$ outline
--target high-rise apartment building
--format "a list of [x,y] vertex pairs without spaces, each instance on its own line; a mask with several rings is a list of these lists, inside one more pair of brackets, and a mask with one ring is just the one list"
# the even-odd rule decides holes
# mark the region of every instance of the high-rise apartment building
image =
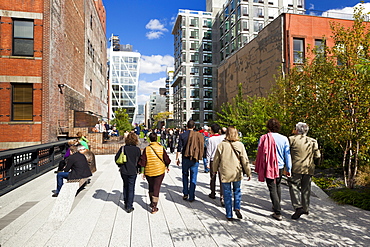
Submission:
[[214,119],[214,108],[217,102],[217,68],[229,56],[234,53],[256,37],[263,28],[282,13],[291,13],[304,14],[304,0],[206,0],[207,12],[187,10],[180,9],[172,32],[174,36],[174,55],[175,59],[174,78],[172,83],[174,106],[174,123],[179,126],[183,125],[190,119],[195,120],[198,126],[203,126]]
[[174,75],[174,79],[172,83],[173,90],[174,110],[174,124],[178,126],[184,126],[189,119],[193,119],[198,126],[203,126],[213,119],[213,102],[212,104],[213,91],[214,71],[217,65],[213,63],[212,52],[212,28],[213,20],[212,13],[208,12],[187,10],[179,10],[175,24],[172,31],[174,38],[174,56],[175,60]]
[[266,25],[283,13],[290,13],[301,14],[305,13],[304,4],[304,0],[227,0],[223,6],[222,10],[218,12],[216,21],[215,23],[218,29],[219,38],[218,43],[219,43],[218,50],[214,51],[218,54],[220,61],[225,60],[228,56],[236,51],[252,40]]
[[[166,71],[166,75],[167,75],[165,83],[166,91],[166,111],[174,113],[173,112],[173,89],[171,86],[174,76],[174,68],[172,67],[168,67]],[[171,120],[173,117],[172,115]]]
[[111,40],[110,38],[111,45],[109,53],[109,74],[111,95],[109,105],[109,113],[111,118],[114,118],[114,112],[120,108],[126,109],[126,111],[132,123],[136,123],[136,117],[138,110],[137,105],[138,85],[140,62],[140,53],[132,51],[132,45],[121,45],[118,36],[112,35]]

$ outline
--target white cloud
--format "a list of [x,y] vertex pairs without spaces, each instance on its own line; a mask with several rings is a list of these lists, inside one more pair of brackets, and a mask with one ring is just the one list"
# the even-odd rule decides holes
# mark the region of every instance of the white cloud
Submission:
[[149,96],[154,92],[157,92],[155,93],[159,94],[159,88],[164,88],[165,86],[165,82],[166,78],[164,77],[162,78],[158,78],[160,79],[151,82],[147,82],[142,80],[139,81],[138,92],[138,104],[140,105],[144,104],[149,100]]
[[158,19],[151,19],[147,25],[146,24],[146,29],[152,30],[167,31],[169,31],[164,27],[164,23],[163,25]]
[[159,31],[151,31],[146,33],[146,37],[150,40],[155,39],[159,39],[163,34],[163,32]]
[[173,67],[174,65],[174,59],[172,56],[168,55],[163,56],[159,55],[145,56],[144,54],[142,57],[141,55],[140,69],[140,73],[143,74],[153,74],[163,72],[165,72],[167,67]]
[[151,40],[154,39],[159,39],[164,33],[168,31],[169,30],[165,28],[164,24],[163,24],[157,19],[151,19],[146,25],[146,29],[150,30],[150,31],[146,33],[146,37]]
[[327,17],[338,18],[353,19],[354,8],[356,7],[360,7],[360,6],[364,7],[363,13],[367,13],[370,12],[370,3],[359,3],[352,7],[347,7],[340,9],[333,9],[326,11],[321,15]]

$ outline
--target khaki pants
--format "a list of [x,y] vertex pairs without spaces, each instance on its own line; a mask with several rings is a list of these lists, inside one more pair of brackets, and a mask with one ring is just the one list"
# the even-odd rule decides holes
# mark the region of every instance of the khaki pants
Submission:
[[306,174],[300,174],[292,173],[292,176],[288,179],[289,189],[292,204],[294,208],[295,209],[299,208],[303,208],[303,212],[308,212],[309,208],[310,201],[311,185],[312,175]]

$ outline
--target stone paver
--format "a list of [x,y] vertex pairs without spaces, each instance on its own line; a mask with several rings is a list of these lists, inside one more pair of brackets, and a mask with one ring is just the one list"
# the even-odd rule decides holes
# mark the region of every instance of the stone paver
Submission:
[[[279,222],[271,218],[271,204],[265,183],[258,182],[255,174],[251,181],[242,180],[242,209],[243,219],[231,222],[225,221],[225,210],[220,205],[219,198],[209,199],[209,174],[203,173],[202,164],[199,169],[196,201],[191,203],[182,199],[181,169],[172,163],[170,172],[165,177],[161,190],[158,213],[153,215],[149,213],[147,183],[139,175],[136,184],[134,211],[130,215],[124,211],[122,197],[122,182],[118,169],[113,160],[114,155],[97,155],[97,171],[94,175],[90,184],[75,197],[71,211],[63,222],[54,221],[50,218],[56,199],[51,197],[56,182],[55,175],[52,171],[43,175],[15,190],[0,197],[0,247],[47,246],[146,246],[158,246],[162,247],[173,246],[247,246],[251,245],[262,246],[370,246],[370,212],[346,205],[337,205],[319,189],[315,187],[311,199],[311,210],[309,215],[304,215],[297,221],[289,218],[293,212],[287,186],[283,186],[282,199],[283,221]],[[175,156],[170,153],[170,158],[174,161]]]

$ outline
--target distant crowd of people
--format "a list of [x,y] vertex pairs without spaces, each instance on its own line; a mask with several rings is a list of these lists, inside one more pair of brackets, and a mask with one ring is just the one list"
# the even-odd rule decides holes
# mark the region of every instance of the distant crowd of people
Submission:
[[[176,153],[176,164],[182,168],[182,199],[191,202],[195,201],[196,195],[197,176],[199,168],[199,161],[203,161],[204,171],[210,174],[210,198],[216,199],[216,182],[217,176],[220,184],[220,204],[225,207],[227,220],[233,220],[233,212],[239,219],[243,217],[241,213],[241,182],[244,176],[250,181],[252,175],[250,164],[244,144],[240,140],[240,132],[234,127],[221,127],[217,124],[212,124],[210,128],[206,125],[200,130],[195,130],[195,124],[194,120],[188,120],[186,130],[178,128],[165,128],[149,130],[136,125],[132,132],[125,134],[125,145],[120,148],[115,157],[116,162],[124,155],[126,161],[122,164],[118,164],[123,182],[123,190],[125,209],[130,214],[133,210],[134,191],[137,174],[141,174],[148,182],[151,213],[159,212],[158,204],[160,188],[166,172],[169,172],[169,165],[171,161],[167,153],[168,147],[171,153]],[[320,161],[320,153],[317,141],[307,136],[309,128],[306,123],[299,122],[295,127],[293,136],[287,137],[279,134],[281,125],[277,119],[270,119],[266,125],[268,132],[260,137],[255,164],[255,170],[258,174],[258,180],[266,183],[271,199],[273,212],[272,217],[277,220],[282,220],[281,209],[281,180],[283,175],[287,176],[292,205],[295,211],[290,218],[299,219],[302,214],[308,214],[310,201],[311,181],[315,165]],[[141,152],[138,147],[140,131],[144,133],[144,142],[149,138],[148,146]]]

